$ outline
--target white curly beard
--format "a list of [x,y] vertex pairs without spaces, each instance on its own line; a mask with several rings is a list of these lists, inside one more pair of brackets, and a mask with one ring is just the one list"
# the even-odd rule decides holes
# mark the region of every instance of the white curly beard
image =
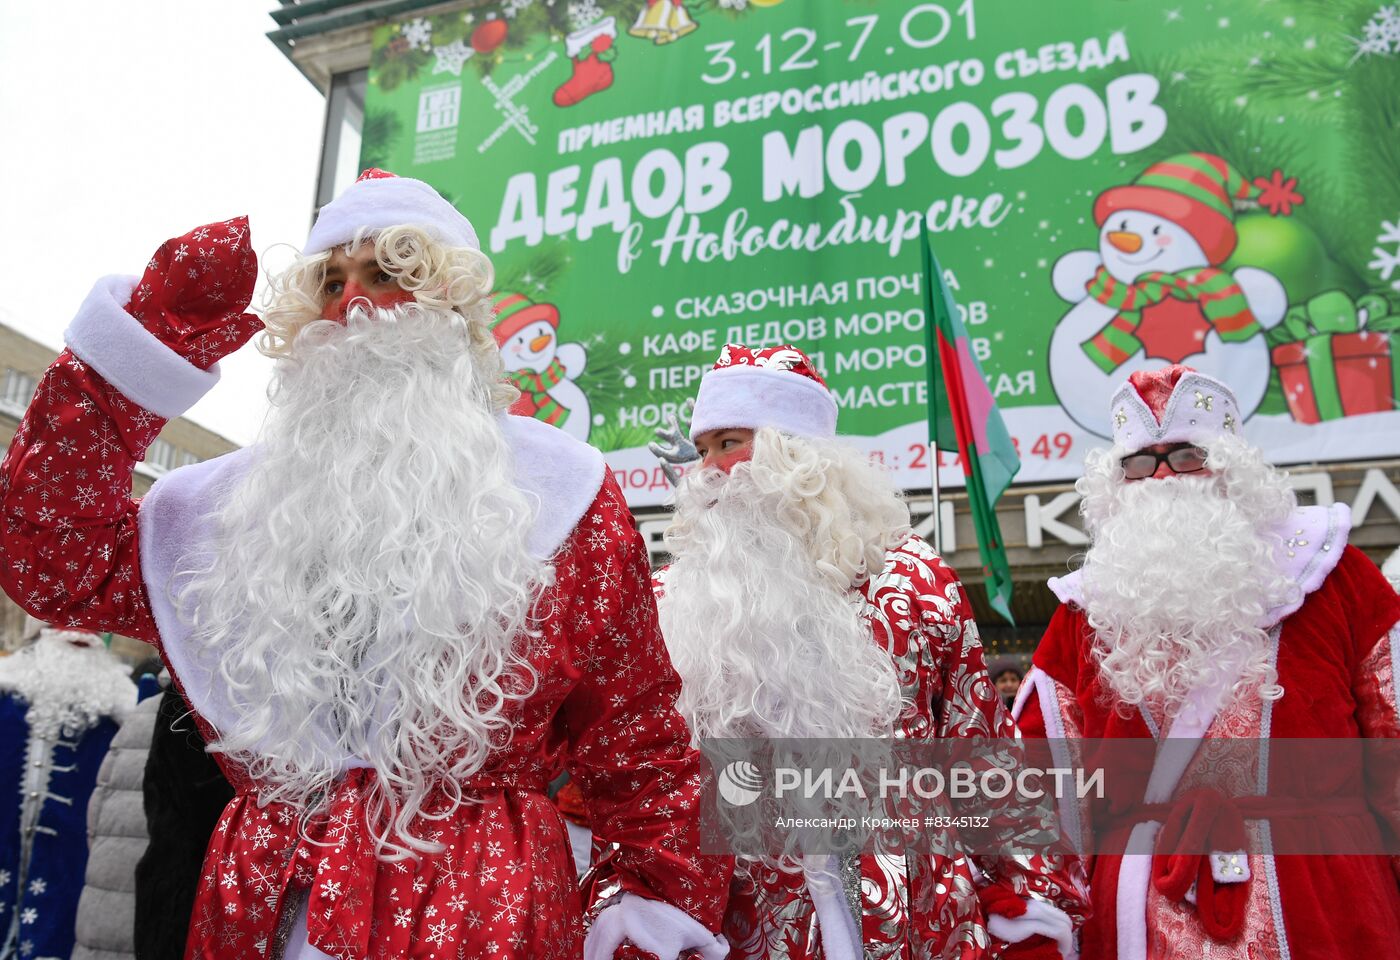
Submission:
[[504,708],[527,693],[533,680],[517,647],[545,569],[526,549],[535,510],[514,482],[513,457],[489,398],[492,383],[474,367],[462,316],[413,304],[371,314],[353,310],[346,327],[319,320],[303,329],[276,374],[273,414],[244,483],[218,508],[212,565],[177,573],[178,607],[191,624],[191,650],[212,673],[237,722],[212,745],[247,764],[264,797],[304,807],[339,774],[347,756],[370,761],[387,821],[372,825],[396,852],[433,847],[413,839],[413,821],[435,795],[474,773],[512,733]]
[[889,655],[874,643],[870,627],[861,617],[851,583],[838,588],[813,559],[830,551],[794,531],[793,513],[807,508],[795,490],[784,494],[763,493],[753,479],[750,464],[739,464],[729,476],[711,468],[687,474],[678,491],[675,517],[666,542],[676,558],[667,572],[658,607],[663,635],[683,686],[678,706],[697,740],[716,737],[849,738],[888,736],[900,706],[898,682]]
[[136,687],[130,680],[128,670],[91,634],[44,629],[33,644],[0,661],[0,692],[13,692],[29,703],[26,715],[31,737],[51,741],[62,735],[72,737],[94,726],[104,717],[120,718],[136,703]]
[[1086,523],[1093,539],[1084,564],[1083,583],[1088,619],[1096,634],[1094,650],[1103,682],[1122,704],[1149,703],[1173,715],[1195,689],[1221,688],[1219,708],[1248,693],[1268,698],[1279,696],[1265,621],[1267,612],[1290,597],[1297,588],[1281,571],[1274,552],[1279,538],[1272,532],[1294,506],[1292,495],[1274,473],[1239,450],[1234,463],[1220,466],[1215,476],[1188,475],[1126,483],[1112,473],[1111,457],[1089,463],[1082,485]]

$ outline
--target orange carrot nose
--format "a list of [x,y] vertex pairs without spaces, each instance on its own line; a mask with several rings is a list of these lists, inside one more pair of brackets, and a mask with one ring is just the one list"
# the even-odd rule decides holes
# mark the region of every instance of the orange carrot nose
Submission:
[[530,341],[529,347],[531,352],[538,352],[544,349],[550,342],[552,338],[550,334],[543,334]]
[[1143,238],[1138,234],[1130,232],[1112,231],[1107,234],[1107,238],[1110,244],[1118,250],[1125,253],[1135,253],[1143,247]]

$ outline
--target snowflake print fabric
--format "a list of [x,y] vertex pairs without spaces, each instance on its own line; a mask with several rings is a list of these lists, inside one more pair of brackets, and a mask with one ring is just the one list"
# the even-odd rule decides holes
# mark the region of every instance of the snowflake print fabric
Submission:
[[[583,914],[563,820],[545,794],[545,785],[566,767],[580,785],[595,831],[618,847],[617,868],[628,890],[678,907],[711,930],[718,930],[732,862],[699,855],[698,812],[702,764],[673,705],[680,686],[666,655],[649,586],[646,549],[611,475],[552,559],[553,584],[540,602],[538,630],[522,641],[539,680],[533,696],[511,707],[514,735],[462,789],[471,801],[454,806],[445,788],[425,808],[437,817],[414,828],[442,845],[439,853],[391,863],[376,858],[365,806],[371,771],[354,769],[338,782],[314,817],[259,800],[246,770],[222,763],[237,793],[223,814],[204,863],[187,952],[190,960],[267,960],[301,908],[311,944],[339,960],[400,957],[510,960],[574,958],[582,954]],[[32,613],[53,623],[120,632],[161,646],[142,571],[136,503],[129,496],[132,472],[166,420],[132,400],[69,349],[45,373],[0,470],[0,586]],[[257,268],[242,219],[200,228],[161,247],[126,305],[142,349],[202,370],[241,345],[259,324],[243,311]],[[207,739],[215,732],[195,713]]]

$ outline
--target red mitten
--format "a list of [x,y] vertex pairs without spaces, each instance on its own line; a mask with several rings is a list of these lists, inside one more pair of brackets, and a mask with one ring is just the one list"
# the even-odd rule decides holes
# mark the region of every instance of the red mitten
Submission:
[[996,915],[1012,918],[1021,916],[1027,912],[1027,902],[1006,884],[994,883],[980,888],[977,892],[984,914],[989,916]]
[[263,325],[256,315],[244,312],[252,297],[257,274],[257,260],[251,246],[248,219],[242,215],[226,221],[204,225],[164,243],[152,257],[126,308],[147,330],[188,361],[205,370],[246,343]]

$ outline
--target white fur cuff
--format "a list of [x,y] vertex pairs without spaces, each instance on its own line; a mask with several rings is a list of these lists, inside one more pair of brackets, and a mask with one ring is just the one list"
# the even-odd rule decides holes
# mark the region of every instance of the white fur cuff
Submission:
[[1073,925],[1068,915],[1053,905],[1042,900],[1030,899],[1026,901],[1027,911],[1019,917],[1011,918],[993,914],[988,918],[987,929],[994,936],[1009,943],[1019,943],[1034,935],[1043,935],[1055,942],[1063,960],[1073,960],[1077,955],[1073,940]]
[[75,355],[98,373],[129,400],[166,419],[174,419],[182,415],[219,381],[218,365],[207,371],[201,370],[167,347],[124,309],[138,280],[134,277],[110,276],[98,280],[64,334],[65,342]]

